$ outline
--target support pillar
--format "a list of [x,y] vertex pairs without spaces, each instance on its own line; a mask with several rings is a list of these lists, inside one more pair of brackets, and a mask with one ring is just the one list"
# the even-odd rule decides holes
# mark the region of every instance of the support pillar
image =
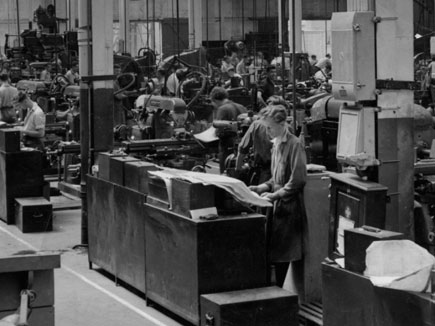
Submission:
[[[289,0],[289,20],[288,24],[289,38],[289,42],[290,52],[292,52],[293,40],[292,41],[293,29],[293,24],[295,29],[295,46],[294,53],[301,53],[302,51],[302,0]],[[293,1],[294,3],[294,14],[295,20],[294,24],[292,23],[293,11]]]
[[123,52],[130,53],[130,25],[129,14],[130,0],[118,0],[119,2],[119,27],[120,25],[119,34],[120,32],[119,39],[119,43],[120,41],[119,48],[122,53]]
[[[387,212],[386,229],[405,233],[408,237],[413,238],[414,174],[414,147],[413,106],[414,98],[413,91],[405,89],[397,90],[383,90],[378,97],[378,106],[384,109],[378,115],[378,131],[390,129],[388,137],[378,137],[379,158],[382,163],[379,169],[379,183],[383,184],[389,188],[388,193],[390,201],[387,206]],[[376,0],[375,14],[382,19],[377,25],[376,43],[377,47],[377,80],[391,79],[395,80],[414,81],[413,66],[413,1]]]
[[[80,85],[80,133],[81,155],[81,199],[82,203],[81,212],[81,245],[88,245],[88,233],[87,196],[86,177],[89,171],[89,134],[90,126],[88,117],[91,104],[90,101],[90,94],[89,85],[81,80]],[[79,0],[78,4],[79,22],[78,34],[79,62],[79,74],[82,76],[86,76],[91,74],[92,61],[91,32],[91,20],[92,22],[90,0]]]
[[113,107],[114,103],[113,96],[113,20],[113,0],[109,1],[105,0],[92,0],[92,63],[92,71],[93,79],[92,83],[93,91],[93,105],[91,118],[93,134],[93,141],[91,141],[91,149],[96,153],[113,149]]
[[[408,238],[413,238],[414,174],[414,149],[413,106],[414,98],[412,90],[404,89],[380,89],[377,98],[377,104],[380,109],[377,121],[377,156],[381,163],[378,169],[378,178],[377,182],[388,187],[388,198],[385,229],[404,233]],[[382,0],[347,0],[348,11],[374,11],[379,21],[376,27],[376,80],[388,80],[413,81],[413,1]]]
[[188,11],[189,43],[189,49],[192,50],[201,47],[202,43],[202,1],[189,0],[188,5]]

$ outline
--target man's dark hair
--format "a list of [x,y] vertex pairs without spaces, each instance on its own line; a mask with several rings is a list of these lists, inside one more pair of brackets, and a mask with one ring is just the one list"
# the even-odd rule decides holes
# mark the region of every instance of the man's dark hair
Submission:
[[8,74],[1,74],[0,77],[0,81],[5,82],[9,81],[9,77]]
[[223,100],[229,98],[228,91],[221,87],[214,87],[211,92],[210,95],[210,97],[212,101],[217,100]]

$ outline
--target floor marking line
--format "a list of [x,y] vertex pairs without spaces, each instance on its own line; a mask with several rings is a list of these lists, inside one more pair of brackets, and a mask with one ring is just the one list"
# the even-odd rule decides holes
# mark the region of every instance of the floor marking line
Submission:
[[[90,280],[83,275],[73,270],[69,267],[63,264],[61,268],[77,277],[83,281],[121,304],[131,310],[135,312],[144,318],[154,323],[158,326],[168,326],[152,316],[131,304],[125,300],[113,293],[105,289],[99,285]],[[0,225],[0,230],[19,242],[23,244],[29,248],[37,252],[39,250],[31,244],[11,232]]]

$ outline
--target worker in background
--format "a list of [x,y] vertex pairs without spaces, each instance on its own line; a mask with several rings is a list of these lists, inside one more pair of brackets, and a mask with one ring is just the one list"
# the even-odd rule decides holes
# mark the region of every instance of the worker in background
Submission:
[[309,62],[311,66],[313,66],[317,64],[318,60],[317,61],[317,56],[314,54],[313,53],[310,57]]
[[162,87],[164,88],[161,90],[166,92],[161,95],[177,96],[180,82],[179,77],[177,74],[177,71],[182,68],[180,67],[182,66],[173,66],[172,71],[172,72],[168,77],[166,81],[166,88]]
[[238,64],[240,61],[238,57],[237,52],[232,52],[231,56],[230,57],[230,64],[235,68]]
[[1,72],[0,70],[0,75],[1,75],[5,74],[9,76],[10,74],[10,63],[9,61],[5,61],[2,63]]
[[155,85],[154,84],[154,89],[152,93],[154,95],[159,95],[163,94],[162,90],[163,90],[165,82],[166,69],[160,68],[157,71],[155,80],[154,78],[153,80]]
[[227,88],[236,88],[244,86],[244,83],[241,75],[237,74],[234,67],[230,67],[228,71],[228,73],[229,79],[224,83],[224,87]]
[[0,120],[7,123],[12,123],[16,122],[16,112],[14,106],[14,100],[18,94],[18,90],[9,83],[9,76],[6,74],[1,74],[0,77]]
[[317,71],[314,75],[314,79],[320,83],[322,83],[327,82],[330,78],[331,80],[331,72],[332,72],[331,68],[331,64],[327,62],[323,68]]
[[16,107],[28,111],[24,120],[24,125],[20,128],[24,146],[27,147],[31,147],[43,151],[44,149],[43,141],[42,140],[45,135],[45,128],[46,118],[43,110],[39,107],[37,103],[32,101],[27,95],[26,93],[20,91],[15,99],[15,103]]
[[316,70],[321,70],[325,68],[327,65],[332,66],[331,57],[330,53],[326,54],[324,58],[320,59],[314,66],[318,69]]
[[79,67],[77,62],[74,62],[69,70],[66,72],[65,77],[67,78],[71,85],[78,85],[80,80],[79,71]]
[[275,66],[271,65],[266,68],[266,76],[260,83],[257,89],[257,101],[260,108],[264,107],[266,106],[266,102],[268,98],[274,95],[275,89],[276,68]]
[[244,163],[246,157],[250,152],[252,147],[252,155],[253,153],[251,168],[255,169],[258,177],[256,184],[261,184],[267,181],[271,178],[271,156],[272,144],[271,139],[267,130],[267,126],[264,120],[264,114],[267,112],[268,108],[263,108],[259,113],[257,119],[253,121],[244,135],[238,146],[238,153],[236,161],[236,172],[242,172]]
[[[214,87],[210,94],[211,100],[215,108],[214,120],[232,121],[236,122],[239,115],[243,113],[248,113],[245,107],[230,100],[228,93],[223,87]],[[230,130],[226,130],[223,128],[222,130],[218,129],[216,130],[216,134],[219,138],[219,161],[220,173],[224,173],[225,169],[225,161],[228,155],[234,152],[237,134]]]
[[223,58],[221,66],[221,72],[223,73],[227,73],[230,67],[234,67],[231,63],[231,57],[227,55],[226,54]]
[[303,274],[301,261],[302,257],[303,221],[305,217],[305,210],[303,196],[303,189],[306,182],[306,156],[304,148],[298,137],[290,133],[286,125],[287,113],[285,107],[281,105],[271,105],[264,115],[268,133],[274,140],[271,159],[271,172],[272,176],[270,180],[257,186],[249,186],[251,190],[259,194],[264,198],[274,203],[273,214],[268,234],[269,238],[269,256],[271,264],[275,267],[275,277],[277,285],[282,287],[291,261],[293,274],[297,286],[301,286]]
[[53,66],[51,63],[47,63],[44,70],[41,72],[40,79],[41,80],[47,83],[51,83],[52,79],[52,75],[51,77]]

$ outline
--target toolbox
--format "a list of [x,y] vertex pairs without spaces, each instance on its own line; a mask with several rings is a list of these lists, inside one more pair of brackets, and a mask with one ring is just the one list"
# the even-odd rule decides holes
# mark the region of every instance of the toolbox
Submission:
[[118,152],[112,151],[114,152],[103,152],[98,154],[98,177],[104,180],[109,181],[110,181],[110,170],[111,158],[116,157],[126,156],[126,154],[118,151]]
[[126,187],[134,190],[139,192],[143,194],[149,194],[149,185],[148,187],[149,182],[148,171],[154,171],[159,169],[155,164],[147,162],[141,161],[131,161],[125,163],[124,168],[124,182]]
[[15,198],[28,197],[37,197],[43,195],[42,152],[36,151],[23,151],[7,153],[0,151],[0,218],[9,224],[14,224],[15,218]]
[[140,161],[140,160],[131,156],[120,156],[118,157],[111,157],[110,160],[109,177],[109,181],[110,181],[116,184],[123,186],[125,185],[125,164],[128,162],[136,162]]
[[186,217],[190,217],[190,210],[213,207],[215,206],[215,186],[206,186],[202,184],[198,183],[192,183],[188,181],[183,180],[174,178],[172,181],[172,210],[176,213],[182,215]]
[[297,313],[299,309],[297,294],[285,290],[276,286],[236,291],[202,295],[200,303],[201,317],[201,326],[226,326],[230,325],[245,326],[299,326]]
[[30,197],[26,198],[15,198],[16,205],[15,210],[15,221],[17,226],[23,233],[34,232],[39,232],[52,231],[52,210],[53,212],[52,205],[48,200],[43,197]]
[[370,246],[372,242],[377,241],[393,240],[404,239],[404,234],[395,232],[388,231],[366,226],[357,228],[344,230],[345,254],[345,268],[350,271],[360,273],[362,274],[366,268],[365,260],[366,258],[366,249]]
[[7,152],[19,152],[20,150],[20,131],[15,129],[0,129],[0,151]]

